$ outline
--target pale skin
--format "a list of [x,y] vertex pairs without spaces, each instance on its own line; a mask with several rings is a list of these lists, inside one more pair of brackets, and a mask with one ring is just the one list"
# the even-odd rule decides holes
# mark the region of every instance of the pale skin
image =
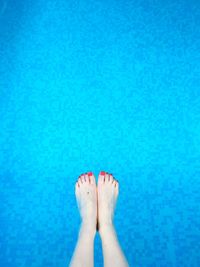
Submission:
[[104,267],[127,267],[129,266],[124,254],[119,243],[113,222],[114,212],[119,192],[119,184],[111,174],[103,172],[99,174],[97,186],[93,173],[89,172],[80,176],[75,186],[75,192],[81,219],[82,220],[77,243],[70,265],[70,267],[94,267],[94,238],[98,228],[102,243],[104,262]]

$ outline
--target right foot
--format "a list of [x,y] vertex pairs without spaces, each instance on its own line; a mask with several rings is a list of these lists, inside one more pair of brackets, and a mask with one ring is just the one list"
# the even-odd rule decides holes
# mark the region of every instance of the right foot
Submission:
[[98,179],[98,230],[101,232],[102,229],[107,226],[112,226],[113,222],[114,211],[118,195],[119,189],[119,185],[112,175],[104,172],[101,172]]

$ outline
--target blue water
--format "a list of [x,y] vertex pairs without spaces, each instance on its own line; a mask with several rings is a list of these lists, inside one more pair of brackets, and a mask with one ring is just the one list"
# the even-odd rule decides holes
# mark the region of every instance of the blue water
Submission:
[[[1,0],[0,7],[0,196],[0,267],[64,267],[68,266],[76,241],[80,221],[74,195],[74,184],[79,174],[88,171],[93,171],[97,177],[100,170],[111,172],[120,181],[120,192],[115,219],[118,236],[131,267],[200,267],[200,261],[200,193],[200,18],[200,2],[196,0],[155,1],[143,0],[128,1],[124,0],[93,1],[87,0],[25,0]],[[95,241],[95,258],[96,266],[102,266],[102,256],[100,239],[98,235]]]

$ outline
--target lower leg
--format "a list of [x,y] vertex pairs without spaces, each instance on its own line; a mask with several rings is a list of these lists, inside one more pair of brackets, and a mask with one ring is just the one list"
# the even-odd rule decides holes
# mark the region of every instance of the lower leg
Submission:
[[76,246],[75,251],[70,264],[70,267],[83,267],[81,266],[93,267],[94,265],[94,252],[93,246],[94,248],[94,242],[95,232],[86,225],[81,225],[81,229],[80,229],[78,241]]
[[106,267],[110,267],[111,265],[117,267],[128,267],[128,264],[126,259],[124,255],[120,246],[114,226],[111,223],[110,225],[106,225],[102,226],[100,231],[100,235],[102,242],[103,251],[104,259],[104,266]]
[[118,195],[118,182],[114,179],[112,175],[105,174],[101,176],[102,172],[99,177],[98,184],[98,217],[99,231],[102,242],[104,261],[104,266],[107,267],[113,266],[118,267],[128,267],[128,263],[124,255],[119,243],[115,229],[113,223],[113,218],[114,210]]
[[76,197],[82,220],[81,228],[80,229],[78,241],[69,267],[94,267],[94,239],[96,231],[97,217],[97,205],[96,186],[95,179],[93,175],[90,173],[81,176],[76,184]]

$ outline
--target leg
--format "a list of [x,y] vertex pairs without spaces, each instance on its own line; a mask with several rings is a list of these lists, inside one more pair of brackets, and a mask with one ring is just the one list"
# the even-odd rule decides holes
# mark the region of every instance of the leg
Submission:
[[113,176],[103,172],[99,175],[98,184],[98,223],[100,236],[102,240],[103,251],[104,259],[104,266],[107,267],[113,266],[118,267],[128,267],[127,261],[123,253],[118,240],[113,223],[113,218],[114,210],[116,202],[118,195],[119,186],[117,181],[113,177]]
[[79,234],[79,238],[70,264],[70,267],[94,267],[94,239],[96,231],[97,219],[97,197],[96,184],[94,176],[92,173],[87,173],[89,174],[81,175],[75,186],[76,196],[77,202],[82,220],[81,226]]

